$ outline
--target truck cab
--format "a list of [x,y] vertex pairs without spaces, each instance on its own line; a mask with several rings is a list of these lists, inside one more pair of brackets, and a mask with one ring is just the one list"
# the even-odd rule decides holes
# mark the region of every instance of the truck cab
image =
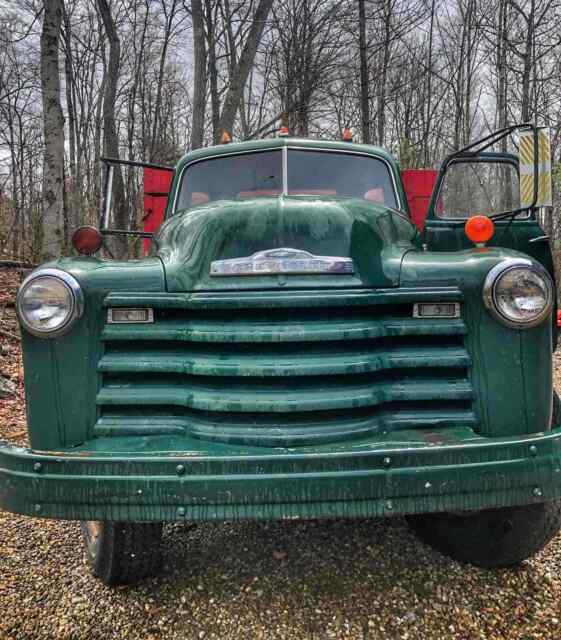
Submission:
[[174,168],[164,222],[150,240],[149,256],[135,260],[111,260],[91,255],[62,258],[38,268],[22,283],[16,303],[22,330],[30,448],[0,443],[0,507],[19,513],[81,521],[86,551],[95,575],[110,585],[139,579],[156,571],[163,522],[174,521],[406,516],[422,539],[455,558],[487,567],[512,565],[539,551],[560,528],[561,437],[551,371],[556,295],[549,243],[536,219],[537,199],[523,211],[517,199],[520,168],[517,156],[470,154],[453,158],[441,169],[425,223],[420,228],[412,222],[398,164],[384,149],[354,143],[285,137],[206,148],[186,154]]

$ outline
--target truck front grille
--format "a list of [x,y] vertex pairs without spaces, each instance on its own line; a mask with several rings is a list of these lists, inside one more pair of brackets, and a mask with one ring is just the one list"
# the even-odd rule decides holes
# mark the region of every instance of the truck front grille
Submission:
[[[154,324],[106,325],[103,334],[105,349],[98,366],[101,381],[98,396],[99,418],[93,431],[98,436],[190,433],[194,437],[232,443],[273,446],[315,444],[356,438],[403,429],[428,429],[460,426],[477,427],[472,407],[473,391],[469,379],[470,358],[464,346],[465,325],[461,319],[426,320],[412,318],[412,305],[424,290],[324,293],[320,302],[317,293],[265,295],[266,306],[257,294],[224,295],[201,294],[143,297],[109,296],[106,305],[153,306]],[[458,290],[431,291],[432,300],[461,299]]]

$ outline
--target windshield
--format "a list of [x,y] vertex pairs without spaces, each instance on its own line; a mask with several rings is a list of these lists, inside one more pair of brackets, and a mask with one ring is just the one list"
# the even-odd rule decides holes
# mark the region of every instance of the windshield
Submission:
[[[359,198],[397,208],[397,199],[388,166],[380,159],[365,155],[309,150],[287,149],[287,159],[286,194],[294,196],[326,196]],[[223,199],[242,199],[283,195],[283,172],[282,149],[217,157],[190,164],[183,174],[176,206],[176,210],[186,209],[196,205]]]
[[445,218],[467,218],[477,215],[492,215],[514,210],[520,206],[520,199],[518,173],[516,166],[510,162],[487,161],[453,162],[447,169],[442,182],[436,209],[437,216]]

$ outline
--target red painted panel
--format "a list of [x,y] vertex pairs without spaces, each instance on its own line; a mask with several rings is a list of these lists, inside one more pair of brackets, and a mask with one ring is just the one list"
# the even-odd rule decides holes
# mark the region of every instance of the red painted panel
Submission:
[[144,168],[144,192],[148,194],[159,193],[169,193],[173,172],[165,170],[150,168]]
[[[147,232],[154,232],[158,230],[163,221],[169,191],[173,174],[169,171],[150,168],[144,168],[143,172],[144,184],[144,207],[143,230]],[[143,252],[146,256],[149,250],[151,240],[147,238],[143,240]]]
[[402,177],[409,205],[412,220],[421,231],[424,227],[424,223],[426,218],[431,197],[438,173],[436,170],[428,169],[410,169],[402,171]]

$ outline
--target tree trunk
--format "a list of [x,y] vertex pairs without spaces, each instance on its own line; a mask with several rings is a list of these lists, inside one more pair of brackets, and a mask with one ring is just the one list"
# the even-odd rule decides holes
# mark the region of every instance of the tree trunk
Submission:
[[63,9],[64,13],[65,74],[66,96],[68,119],[69,151],[69,176],[71,199],[67,200],[68,214],[68,221],[71,231],[76,228],[81,224],[79,211],[80,207],[79,196],[81,191],[77,171],[76,128],[76,121],[74,101],[74,75],[71,45],[71,26],[69,17],[67,12]]
[[369,88],[366,43],[366,22],[364,0],[358,0],[359,18],[359,39],[360,61],[360,94],[361,116],[362,140],[364,144],[371,144],[370,123],[370,113]]
[[155,103],[154,108],[154,118],[151,139],[149,157],[149,161],[153,162],[157,160],[161,162],[167,160],[165,157],[159,157],[157,149],[157,141],[161,138],[161,134],[158,130],[162,98],[162,89],[164,81],[165,67],[167,53],[172,33],[173,23],[177,6],[177,0],[171,0],[171,7],[168,15],[166,11],[166,3],[162,4],[166,16],[166,20],[164,32],[162,52],[161,52]]
[[[109,43],[109,56],[106,71],[104,97],[103,101],[104,155],[108,157],[119,158],[119,146],[115,118],[115,106],[120,64],[120,42],[107,0],[98,0],[98,8],[103,21],[104,27]],[[114,170],[113,189],[113,212],[114,224],[117,229],[127,229],[128,221],[124,193],[124,188],[122,175],[119,165],[116,165]],[[116,257],[127,257],[127,242],[126,237],[116,236],[114,249]]]
[[61,0],[50,0],[44,4],[44,16],[40,43],[41,55],[41,77],[45,154],[44,162],[42,227],[43,233],[42,252],[43,258],[48,259],[60,254],[63,238],[63,212],[64,166],[64,120],[60,97],[59,54],[58,43],[61,27],[63,5]]
[[386,0],[384,4],[384,12],[383,16],[384,22],[384,37],[381,75],[379,83],[378,104],[377,112],[378,144],[383,147],[385,143],[386,116],[386,102],[387,80],[390,56],[392,16],[393,10],[391,0]]
[[272,5],[273,0],[260,0],[246,41],[237,66],[233,75],[230,79],[230,83],[225,97],[221,116],[220,129],[232,133],[235,118],[240,105],[241,98],[247,79],[250,70],[253,64],[257,49],[263,33],[266,21]]
[[196,149],[203,146],[205,114],[206,100],[206,53],[202,3],[201,0],[192,0],[191,5],[193,32],[194,54],[194,89],[192,122],[191,139],[191,149]]

